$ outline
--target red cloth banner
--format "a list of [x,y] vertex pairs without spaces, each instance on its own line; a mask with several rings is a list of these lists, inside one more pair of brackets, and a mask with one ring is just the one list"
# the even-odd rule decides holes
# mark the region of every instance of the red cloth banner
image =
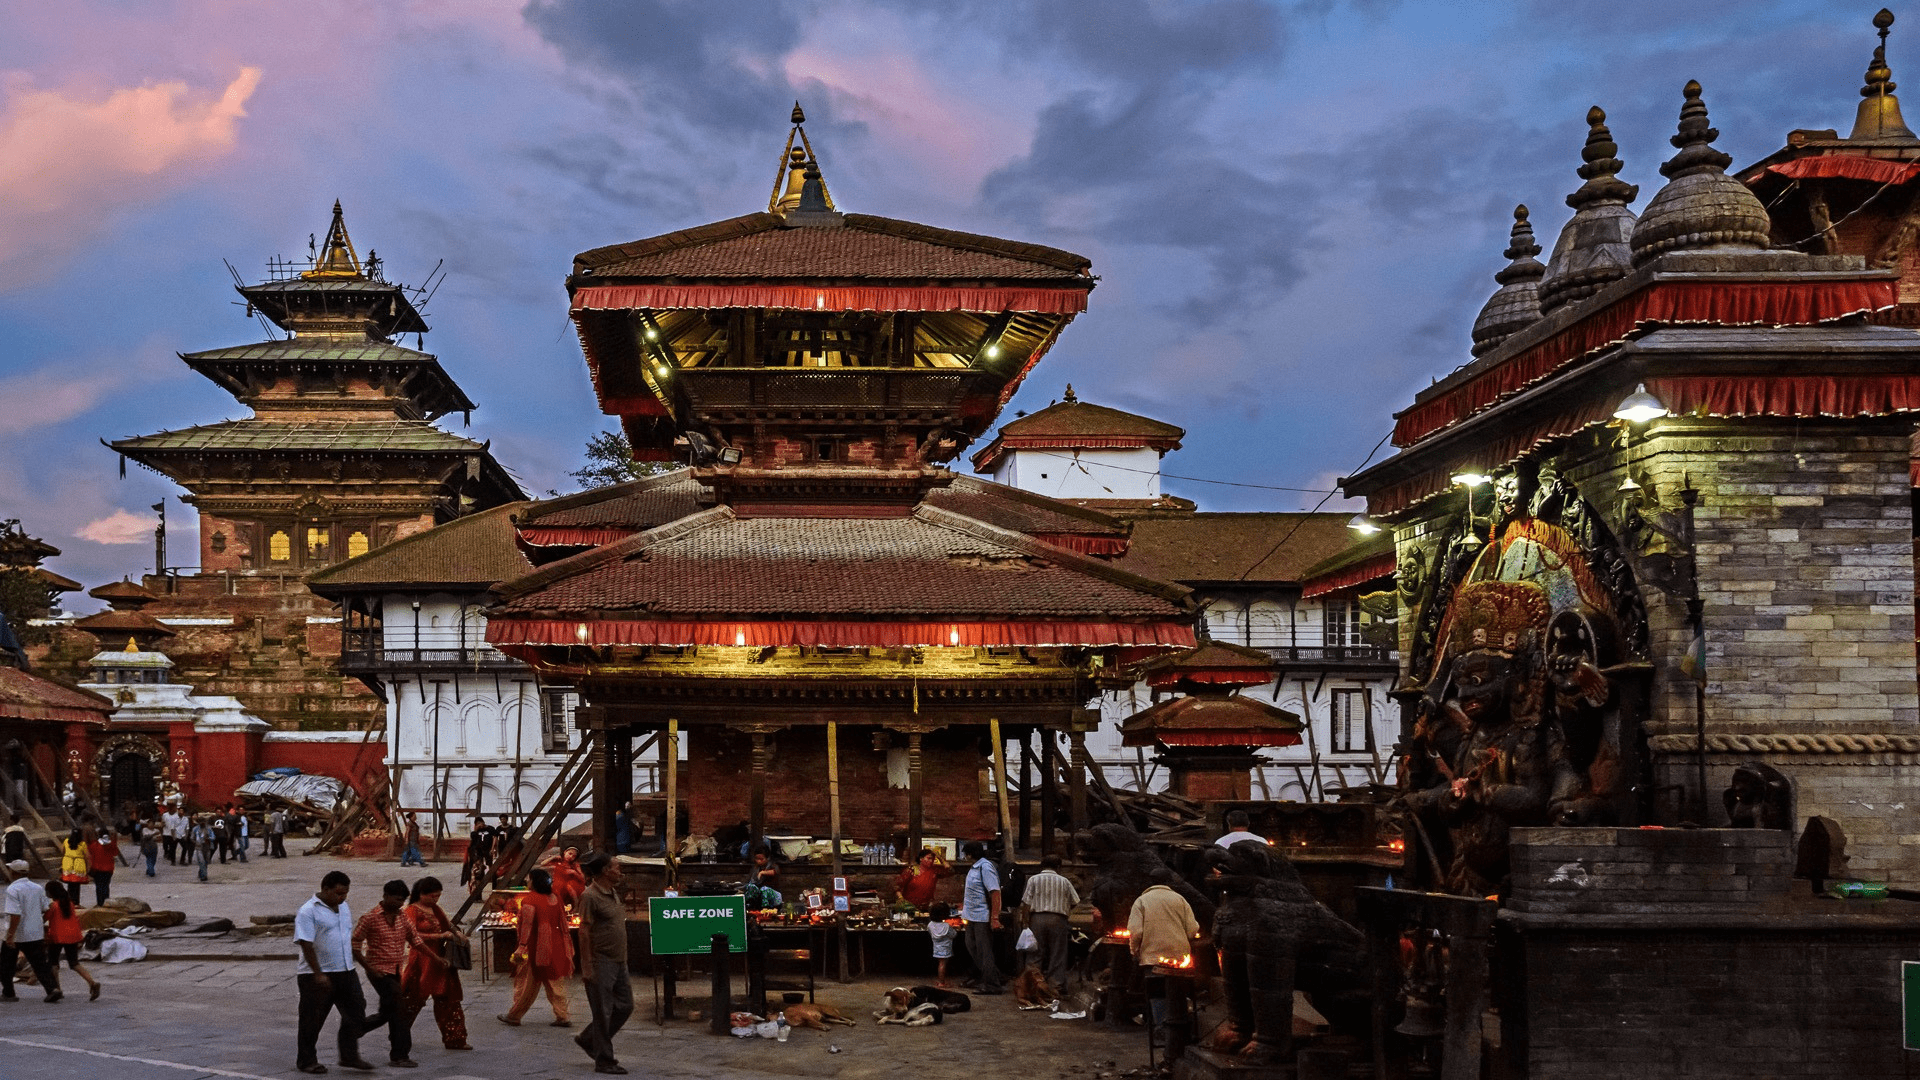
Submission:
[[1793,179],[1817,179],[1830,178],[1851,179],[1884,184],[1903,184],[1920,175],[1920,164],[1902,162],[1847,154],[1806,157],[1770,166],[1764,171]]
[[696,622],[653,620],[565,620],[498,617],[488,620],[487,641],[503,648],[514,646],[772,646],[871,647],[890,648],[912,646],[1131,646],[1194,647],[1197,643],[1192,626],[1184,623],[982,622],[863,622],[791,621],[769,622]]
[[[1855,417],[1920,412],[1920,374],[1910,375],[1809,376],[1687,376],[1646,379],[1647,389],[1675,414],[1701,414],[1720,417]],[[1455,460],[1368,495],[1369,513],[1379,516],[1395,513],[1449,489],[1452,476],[1469,464],[1479,472],[1501,467],[1541,444],[1611,420],[1611,404],[1594,402],[1517,429],[1493,442],[1473,448],[1467,457]],[[1303,598],[1327,592],[1312,583],[1303,592]],[[1920,488],[1920,469],[1914,470],[1915,486]]]
[[1411,445],[1552,374],[1653,325],[1811,325],[1893,306],[1897,299],[1894,280],[1786,283],[1659,281],[1599,311],[1428,402],[1398,413],[1393,439],[1395,446]]
[[1387,553],[1355,565],[1338,570],[1310,581],[1303,586],[1301,597],[1307,599],[1327,594],[1393,575],[1397,566],[1395,555]]
[[766,285],[621,285],[583,287],[574,293],[571,310],[766,308],[833,311],[962,311],[988,313],[1008,311],[1074,315],[1087,310],[1087,289],[909,287]]
[[598,546],[618,541],[632,535],[637,529],[600,526],[590,526],[546,527],[534,525],[519,527],[518,532],[521,543],[528,546]]

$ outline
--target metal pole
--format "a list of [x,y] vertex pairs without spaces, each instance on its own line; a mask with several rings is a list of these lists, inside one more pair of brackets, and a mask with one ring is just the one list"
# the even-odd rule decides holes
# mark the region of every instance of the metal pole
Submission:
[[663,767],[665,771],[665,791],[667,822],[666,834],[667,858],[670,883],[677,882],[677,764],[679,753],[678,719],[669,719],[663,749]]
[[715,1035],[727,1035],[730,1029],[731,997],[729,940],[725,933],[717,933],[711,936],[710,950],[712,998],[710,1012],[710,1032]]

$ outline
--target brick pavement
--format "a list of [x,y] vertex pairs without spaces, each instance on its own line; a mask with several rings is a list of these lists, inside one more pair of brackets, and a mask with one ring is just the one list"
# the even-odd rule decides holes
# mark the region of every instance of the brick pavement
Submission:
[[[0,1080],[188,1080],[193,1077],[293,1078],[295,995],[290,937],[196,936],[170,932],[146,938],[152,956],[175,958],[89,968],[106,986],[98,1003],[70,993],[66,1002],[47,1006],[32,987],[17,1002],[0,1005]],[[1010,996],[976,1000],[976,1010],[935,1028],[880,1027],[867,1017],[886,982],[823,986],[819,999],[866,1021],[856,1028],[795,1032],[788,1043],[712,1037],[703,1023],[654,1024],[650,982],[636,977],[636,1015],[618,1039],[618,1050],[633,1075],[727,1079],[775,1076],[842,1077],[854,1080],[911,1074],[931,1080],[1015,1076],[1036,1080],[1077,1075],[1102,1062],[1118,1061],[1123,1069],[1145,1064],[1145,1034],[1114,1034],[1102,1025],[1048,1020],[1043,1012],[1019,1013]],[[416,1070],[379,1069],[376,1074],[430,1080],[592,1077],[591,1062],[568,1041],[572,1033],[544,1025],[545,1003],[538,1001],[524,1026],[509,1029],[492,1018],[507,1007],[511,984],[499,978],[483,983],[470,972],[465,983],[472,1053],[440,1048],[428,1010],[414,1024]],[[310,894],[327,869],[344,869],[355,879],[350,904],[359,912],[384,880],[403,876],[395,863],[298,856],[291,844],[289,859],[212,868],[216,880],[200,887],[190,871],[162,866],[155,882],[123,870],[116,878],[117,891],[200,918],[225,917],[246,926],[248,915],[291,911]],[[379,1064],[386,1059],[385,1035],[377,1032],[363,1044],[363,1055]],[[332,1023],[321,1037],[321,1061],[333,1064]],[[587,1012],[577,979],[569,991],[577,1019]],[[333,1068],[334,1077],[366,1075]]]

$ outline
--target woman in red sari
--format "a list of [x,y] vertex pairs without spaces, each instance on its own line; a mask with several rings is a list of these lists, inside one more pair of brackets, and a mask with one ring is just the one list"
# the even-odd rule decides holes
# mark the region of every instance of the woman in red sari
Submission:
[[569,844],[563,850],[560,857],[550,866],[553,892],[567,908],[572,909],[586,888],[586,878],[579,866],[579,847]]
[[446,943],[453,940],[466,941],[438,904],[443,888],[438,878],[422,877],[413,887],[410,902],[404,911],[427,946],[411,950],[401,973],[402,1002],[408,1013],[405,1021],[409,1026],[430,997],[433,1002],[435,1020],[445,1047],[452,1050],[469,1050],[462,1000],[463,994],[458,971],[449,967],[444,957]]
[[517,946],[513,954],[515,993],[510,1010],[497,1018],[503,1023],[517,1027],[530,1008],[537,993],[543,989],[554,1014],[551,1026],[571,1027],[564,982],[573,972],[573,951],[567,921],[567,909],[555,892],[551,876],[545,869],[535,869],[529,873],[529,893],[522,898],[519,908]]

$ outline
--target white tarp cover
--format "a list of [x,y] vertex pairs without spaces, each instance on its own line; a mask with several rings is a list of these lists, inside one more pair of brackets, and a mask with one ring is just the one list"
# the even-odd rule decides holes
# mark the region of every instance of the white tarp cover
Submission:
[[242,785],[235,792],[236,796],[248,796],[280,799],[324,813],[334,813],[347,787],[342,781],[332,777],[308,774],[301,774],[272,780],[255,780]]

